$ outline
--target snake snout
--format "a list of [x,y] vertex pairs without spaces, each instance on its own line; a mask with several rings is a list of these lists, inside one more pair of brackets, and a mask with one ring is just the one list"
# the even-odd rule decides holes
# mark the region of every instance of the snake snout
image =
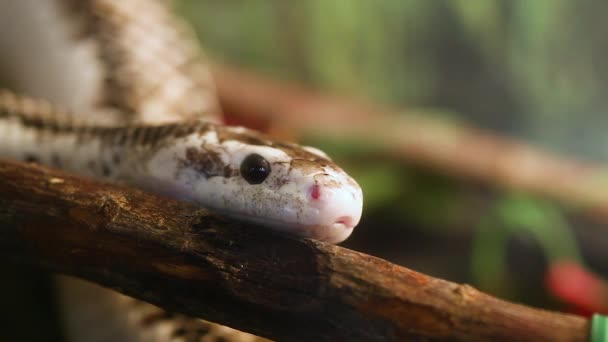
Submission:
[[334,186],[326,186],[322,184],[315,184],[310,187],[308,196],[311,206],[316,208],[317,212],[317,223],[323,232],[323,240],[327,242],[336,243],[343,241],[352,233],[353,229],[358,223],[361,217],[362,205],[362,197],[360,189],[343,185],[338,187]]

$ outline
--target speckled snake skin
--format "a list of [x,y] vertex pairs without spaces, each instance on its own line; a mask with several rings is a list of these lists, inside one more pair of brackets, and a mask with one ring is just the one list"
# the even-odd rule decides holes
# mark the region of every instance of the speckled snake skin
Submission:
[[[200,205],[236,219],[256,223],[294,235],[335,243],[346,240],[361,217],[362,194],[358,184],[319,150],[273,139],[255,131],[222,125],[212,80],[189,28],[170,13],[166,1],[142,0],[0,0],[0,47],[0,79],[12,89],[0,92],[0,157],[41,163],[83,175],[136,186]],[[209,341],[216,340],[253,341],[260,338],[209,322],[168,313],[154,306],[75,279],[64,277],[58,280],[68,334],[73,340],[100,341]]]

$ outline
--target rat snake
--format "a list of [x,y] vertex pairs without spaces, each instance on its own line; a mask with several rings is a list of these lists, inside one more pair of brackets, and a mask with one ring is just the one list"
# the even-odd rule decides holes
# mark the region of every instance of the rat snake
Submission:
[[[22,96],[6,90],[0,92],[0,157],[42,163],[84,175],[124,183],[198,204],[235,219],[248,221],[299,236],[337,243],[347,238],[360,219],[362,207],[362,193],[356,182],[319,150],[273,139],[247,128],[223,126],[212,80],[188,27],[171,14],[165,1],[141,0],[1,0],[0,11],[3,20],[0,41],[6,47],[0,55],[0,75],[14,91],[32,96]],[[232,336],[236,341],[254,337],[178,315],[172,315],[150,305],[131,300],[124,296],[77,284],[75,280],[63,279],[61,289],[66,302],[73,303],[65,308],[69,332],[75,339],[124,340],[210,340],[212,336]],[[123,330],[115,329],[93,335],[82,330],[88,314],[71,309],[80,298],[105,297],[106,310],[114,311],[114,316],[137,324],[107,320],[106,324],[124,325]],[[103,312],[104,303],[93,305],[93,312]]]

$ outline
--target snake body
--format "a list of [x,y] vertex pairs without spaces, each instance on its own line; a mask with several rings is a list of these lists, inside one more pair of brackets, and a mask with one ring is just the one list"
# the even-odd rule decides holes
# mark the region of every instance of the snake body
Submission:
[[[6,47],[0,55],[0,76],[16,91],[51,101],[54,105],[6,91],[0,91],[0,157],[38,162],[84,175],[132,185],[199,204],[228,216],[281,230],[287,233],[337,243],[348,237],[361,215],[362,194],[356,182],[319,150],[279,141],[247,129],[220,125],[220,113],[212,81],[188,27],[171,15],[165,0],[22,0],[16,1],[0,0],[0,15],[3,19],[0,34],[0,46]],[[198,320],[166,313],[158,308],[92,285],[84,285],[70,279],[62,279],[60,290],[69,305],[64,308],[70,333],[75,340],[153,341],[178,340],[199,341],[220,335],[231,340],[252,340],[253,336]],[[55,103],[68,110],[56,110]],[[88,303],[93,299],[100,299],[102,303]]]
[[13,95],[9,92],[0,92],[0,135],[4,141],[0,146],[0,156],[27,161],[33,161],[72,171],[76,173],[128,184],[195,203],[235,218],[259,224],[292,234],[334,243],[340,242],[348,237],[360,218],[362,207],[362,194],[358,184],[319,150],[286,142],[277,142],[264,135],[242,127],[231,127],[200,121],[191,121],[164,125],[98,126],[80,123],[43,102]]
[[48,100],[80,115],[86,115],[89,122],[123,124],[127,122],[154,123],[176,122],[204,117],[208,121],[220,122],[221,115],[212,79],[194,35],[186,24],[173,15],[166,0],[1,0],[0,5],[1,28],[0,33],[0,75],[15,91]]

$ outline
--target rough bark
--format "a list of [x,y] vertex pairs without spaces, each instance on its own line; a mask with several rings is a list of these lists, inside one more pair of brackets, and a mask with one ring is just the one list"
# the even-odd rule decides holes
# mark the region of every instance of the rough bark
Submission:
[[43,167],[12,162],[0,162],[0,252],[4,257],[87,279],[172,310],[200,317],[278,340],[401,340],[588,341],[588,321],[581,317],[535,309],[499,300],[465,285],[460,285],[427,276],[374,257],[336,246],[308,240],[288,238],[253,226],[230,221],[184,203],[140,191],[75,177]]
[[286,132],[299,132],[303,134],[323,134],[329,136],[368,142],[378,148],[377,153],[383,153],[404,162],[434,169],[452,176],[457,176],[503,188],[525,191],[552,199],[590,214],[604,222],[608,222],[608,193],[605,189],[608,170],[605,166],[581,162],[554,155],[528,144],[456,122],[400,111],[372,105],[363,101],[342,98],[323,94],[291,84],[270,79],[230,67],[216,65],[213,69],[221,104],[227,114],[280,135]]

